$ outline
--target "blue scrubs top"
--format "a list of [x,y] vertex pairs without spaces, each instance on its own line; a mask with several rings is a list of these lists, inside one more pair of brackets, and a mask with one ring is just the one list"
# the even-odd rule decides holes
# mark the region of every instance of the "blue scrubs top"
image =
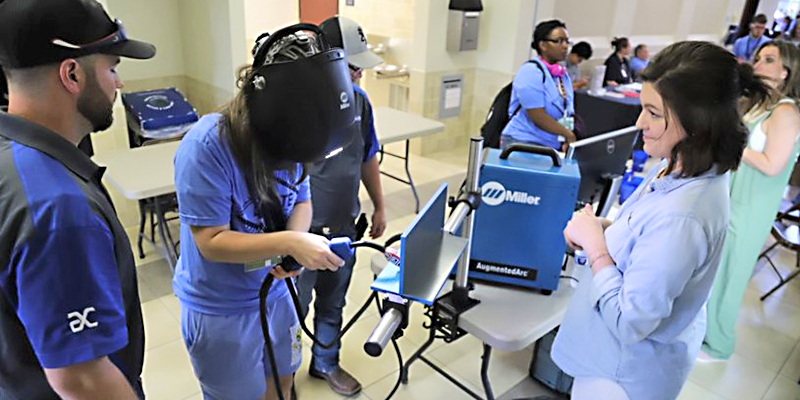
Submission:
[[[191,230],[191,226],[219,226],[229,224],[232,230],[248,233],[261,233],[249,225],[262,225],[264,220],[257,216],[254,202],[249,193],[244,176],[235,159],[228,142],[219,135],[224,128],[221,114],[204,115],[182,140],[175,158],[175,180],[181,224],[181,255],[177,264],[173,281],[174,290],[183,305],[194,311],[216,315],[229,315],[257,311],[259,306],[258,294],[261,284],[268,273],[268,269],[246,272],[245,265],[214,262],[203,257],[195,243]],[[277,188],[282,200],[284,213],[288,218],[297,203],[310,201],[310,189],[307,178],[298,184],[290,187],[279,184]],[[289,292],[285,285],[273,285],[268,298],[271,302],[284,296]],[[296,183],[303,173],[299,167],[294,177],[285,172],[276,172],[276,177],[290,184]]]
[[511,99],[508,111],[509,117],[521,106],[520,110],[516,113],[503,130],[502,134],[509,136],[515,140],[547,146],[558,149],[561,147],[559,136],[546,131],[535,125],[525,110],[531,109],[544,108],[548,115],[558,120],[565,116],[570,117],[574,115],[574,92],[571,79],[567,73],[562,77],[564,89],[567,93],[566,102],[559,89],[557,80],[550,74],[541,58],[537,58],[524,64],[520,69],[513,81]]

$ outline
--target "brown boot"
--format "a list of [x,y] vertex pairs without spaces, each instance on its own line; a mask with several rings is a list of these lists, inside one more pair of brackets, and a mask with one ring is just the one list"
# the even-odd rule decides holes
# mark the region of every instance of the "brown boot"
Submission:
[[340,367],[337,367],[329,372],[326,373],[313,369],[313,362],[308,374],[312,377],[326,380],[333,391],[344,396],[353,396],[359,393],[362,388],[360,383],[350,374]]

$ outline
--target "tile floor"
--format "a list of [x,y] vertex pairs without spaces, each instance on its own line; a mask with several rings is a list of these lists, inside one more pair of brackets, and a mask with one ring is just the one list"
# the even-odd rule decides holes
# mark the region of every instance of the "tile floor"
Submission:
[[[800,280],[793,282],[763,302],[757,298],[777,282],[774,272],[760,263],[752,280],[738,324],[739,341],[736,354],[727,363],[696,364],[679,400],[777,400],[800,399],[800,286]],[[169,267],[152,247],[146,245],[147,257],[139,263],[139,276],[147,340],[143,381],[149,400],[202,400],[199,386],[194,376],[180,333],[180,305],[171,290]],[[384,399],[397,380],[398,362],[393,351],[388,350],[376,360],[363,351],[363,343],[378,321],[376,309],[371,307],[342,342],[342,365],[362,381],[364,389],[356,400]],[[499,399],[511,399],[549,393],[527,376],[532,352],[531,348],[518,352],[494,352],[489,375]],[[481,342],[468,336],[447,346],[438,340],[427,353],[429,359],[481,394],[480,372]],[[412,170],[423,203],[444,181],[458,187],[465,171],[467,148],[422,158],[412,157]],[[427,366],[418,362],[411,368],[409,384],[400,388],[393,399],[469,399],[469,397]],[[384,177],[390,233],[402,231],[413,218],[413,199],[407,187]],[[311,343],[305,338],[304,363],[296,378],[300,398],[306,400],[341,399],[322,382],[309,377],[307,371]],[[372,278],[369,266],[369,256],[362,255],[358,261],[349,293],[345,317],[349,318],[369,295],[369,284]],[[415,305],[412,310],[411,325],[398,344],[404,357],[409,357],[426,339],[427,331],[422,328],[422,307]],[[784,250],[775,250],[779,267],[787,274],[794,266],[794,255]],[[387,157],[385,168],[393,173],[403,171],[400,162]],[[366,196],[362,193],[365,211],[371,208]]]

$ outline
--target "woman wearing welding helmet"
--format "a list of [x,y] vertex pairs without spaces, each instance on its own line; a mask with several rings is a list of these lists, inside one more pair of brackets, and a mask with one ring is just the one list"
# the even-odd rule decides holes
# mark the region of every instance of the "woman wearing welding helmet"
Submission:
[[259,289],[268,273],[280,279],[289,276],[280,266],[280,257],[291,256],[306,268],[335,270],[345,263],[329,250],[327,238],[308,233],[311,217],[309,184],[303,165],[332,153],[349,142],[347,127],[354,121],[352,88],[343,51],[329,48],[315,25],[296,25],[261,38],[254,51],[254,64],[241,70],[238,81],[239,92],[220,112],[204,116],[185,136],[175,158],[175,177],[181,220],[181,256],[177,263],[173,285],[182,309],[182,333],[205,399],[274,399],[278,397],[272,375],[280,376],[282,397],[289,398],[293,373],[299,368],[301,357],[299,324],[285,284],[272,285],[267,300],[269,327],[278,369],[273,371],[266,353],[259,317]]
[[663,159],[621,208],[613,223],[596,217],[589,208],[573,217],[564,231],[567,242],[574,248],[582,248],[589,258],[590,268],[580,268],[576,277],[580,280],[553,347],[552,357],[564,371],[575,377],[572,392],[574,400],[630,399],[673,400],[678,396],[699,352],[707,328],[705,307],[720,261],[729,221],[729,172],[739,165],[748,135],[737,108],[742,95],[751,104],[762,104],[769,98],[769,89],[748,64],[739,64],[733,55],[715,44],[700,42],[678,42],[661,51],[642,73],[643,87],[641,98],[643,110],[636,124],[642,131],[644,148],[651,156]]

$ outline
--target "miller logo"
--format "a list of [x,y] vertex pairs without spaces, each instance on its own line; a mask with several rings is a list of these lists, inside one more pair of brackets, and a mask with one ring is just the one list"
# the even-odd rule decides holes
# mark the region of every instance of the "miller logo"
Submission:
[[77,311],[70,312],[67,316],[69,323],[70,328],[73,333],[78,333],[82,331],[86,328],[94,328],[98,326],[98,322],[89,320],[89,314],[96,311],[94,307],[88,307],[81,312]]
[[350,104],[348,96],[346,92],[342,91],[340,94],[340,110],[344,110],[350,107]]
[[615,150],[615,143],[614,139],[609,139],[606,146],[606,151],[607,149],[608,154],[613,154]]
[[494,181],[488,181],[481,188],[482,198],[483,202],[489,206],[498,206],[507,201],[519,204],[536,206],[540,205],[541,197],[537,196],[533,196],[526,192],[506,190],[506,189],[501,183]]

